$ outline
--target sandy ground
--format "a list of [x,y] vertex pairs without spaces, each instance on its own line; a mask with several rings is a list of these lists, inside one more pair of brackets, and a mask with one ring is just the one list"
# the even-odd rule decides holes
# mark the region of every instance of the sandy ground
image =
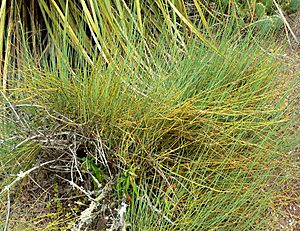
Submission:
[[[288,190],[283,189],[281,197],[278,201],[279,215],[278,213],[279,222],[279,226],[276,230],[283,230],[300,231],[300,144],[296,144],[295,149],[286,154],[287,161],[290,161],[291,165],[290,166],[293,174],[294,175],[290,176],[291,181],[287,182],[286,189]],[[292,112],[296,117],[298,121],[294,126],[290,128],[292,134],[296,134],[299,138],[300,132],[300,84],[299,80],[300,70],[300,9],[296,14],[290,15],[287,19],[298,42],[294,39],[290,32],[289,35],[289,41],[290,45],[286,52],[287,57],[293,62],[292,68],[288,71],[287,76],[282,76],[284,77],[283,82],[292,81],[298,78],[298,80],[293,91],[288,99],[287,103],[291,104],[293,109]],[[286,32],[287,34],[287,29],[282,31],[282,38],[287,39]]]

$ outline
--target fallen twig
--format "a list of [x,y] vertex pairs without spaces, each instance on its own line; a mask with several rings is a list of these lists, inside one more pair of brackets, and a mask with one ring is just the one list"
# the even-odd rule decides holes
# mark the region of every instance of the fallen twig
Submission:
[[298,45],[299,43],[299,42],[296,36],[290,26],[288,22],[284,16],[279,6],[276,1],[277,0],[273,0],[274,3],[280,15],[280,16],[284,22],[284,24],[285,24],[292,35],[292,36],[297,43]]
[[72,228],[71,231],[78,231],[82,230],[83,227],[87,227],[93,220],[93,213],[97,208],[100,204],[101,201],[106,197],[107,193],[111,191],[111,186],[112,182],[110,182],[105,185],[105,186],[100,192],[98,196],[94,199],[92,201],[88,208],[81,212],[78,222],[75,223]]
[[162,211],[155,207],[151,202],[149,197],[145,194],[143,197],[145,198],[147,203],[151,209],[161,215],[164,219],[170,223],[170,224],[175,225],[175,223],[169,218],[165,215],[164,215]]
[[128,205],[123,201],[122,200],[121,206],[120,210],[119,208],[117,214],[117,218],[109,229],[107,229],[107,231],[111,231],[118,230],[124,231],[126,230],[126,226],[125,219],[126,209]]
[[69,180],[62,177],[58,175],[56,176],[64,180],[65,181],[66,181],[72,186],[76,188],[83,193],[92,201],[96,200],[92,197],[91,198],[92,193],[90,192],[85,191],[83,188],[84,187],[81,187],[72,181]]
[[32,168],[24,172],[22,170],[16,175],[18,176],[13,182],[6,186],[1,190],[0,195],[1,195],[5,192],[10,190],[13,185],[16,184],[16,183],[24,178],[32,172],[40,168],[41,167],[54,162],[57,161],[56,159],[54,160],[48,161]]
[[8,229],[9,222],[10,212],[10,194],[8,191],[7,198],[7,211],[6,220],[5,224],[4,231],[7,231]]

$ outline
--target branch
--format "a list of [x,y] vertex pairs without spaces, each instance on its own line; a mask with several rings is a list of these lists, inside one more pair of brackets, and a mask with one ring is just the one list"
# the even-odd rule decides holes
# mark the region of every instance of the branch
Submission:
[[88,208],[81,212],[78,222],[75,223],[72,228],[71,231],[80,231],[83,227],[87,227],[93,220],[93,211],[95,211],[100,204],[101,200],[102,200],[106,197],[107,193],[111,191],[111,186],[112,182],[108,182],[105,187],[101,190],[99,195],[94,199],[92,201]]
[[55,162],[57,160],[52,160],[47,162],[46,162],[32,168],[24,172],[21,170],[17,175],[18,177],[10,184],[6,186],[5,186],[3,190],[1,190],[0,195],[1,195],[5,192],[10,190],[13,185],[16,184],[16,183],[24,178],[32,172],[36,170],[45,165]]

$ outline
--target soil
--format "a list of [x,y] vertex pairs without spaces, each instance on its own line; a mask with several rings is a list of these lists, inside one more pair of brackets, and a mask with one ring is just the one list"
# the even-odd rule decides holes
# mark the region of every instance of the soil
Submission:
[[[286,175],[289,179],[286,186],[276,200],[278,211],[277,215],[279,224],[276,230],[300,230],[300,144],[296,144],[294,150],[292,150],[286,154],[286,162],[291,164],[289,166],[291,170],[290,175]],[[299,137],[300,125],[300,84],[299,80],[300,68],[300,9],[298,12],[287,17],[293,32],[298,41],[298,42],[289,34],[289,43],[290,45],[286,53],[287,57],[291,60],[293,64],[287,74],[283,78],[284,84],[290,83],[296,79],[297,81],[293,90],[288,98],[287,103],[292,105],[292,110],[290,113],[298,120],[293,126],[289,128],[292,135],[295,135]],[[283,38],[286,38],[286,30],[282,30]]]

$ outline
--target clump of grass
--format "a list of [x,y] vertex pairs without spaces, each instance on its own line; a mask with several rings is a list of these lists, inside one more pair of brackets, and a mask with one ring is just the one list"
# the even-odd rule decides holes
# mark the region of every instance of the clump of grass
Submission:
[[[273,198],[284,179],[280,174],[281,168],[278,159],[290,148],[280,138],[291,119],[285,116],[286,105],[282,106],[285,95],[278,93],[277,78],[282,69],[282,62],[272,41],[268,41],[251,31],[238,31],[232,21],[228,21],[225,27],[214,27],[214,38],[210,43],[211,29],[200,33],[184,14],[184,8],[178,10],[173,3],[169,5],[174,11],[165,11],[164,4],[154,11],[155,16],[165,18],[169,24],[161,26],[152,21],[144,29],[142,15],[153,13],[149,7],[141,13],[138,0],[133,5],[134,11],[130,11],[127,5],[118,5],[113,10],[102,15],[99,8],[92,15],[83,3],[84,17],[75,4],[52,4],[50,9],[44,1],[40,1],[46,24],[50,35],[49,46],[44,47],[38,59],[30,51],[26,37],[21,41],[25,63],[18,67],[19,78],[10,80],[10,87],[2,96],[5,121],[1,134],[6,145],[1,152],[2,170],[16,173],[27,165],[47,159],[56,160],[59,167],[64,166],[65,175],[58,172],[58,179],[71,184],[78,193],[84,191],[88,199],[97,198],[87,192],[91,190],[97,193],[106,185],[112,184],[112,193],[105,203],[111,209],[119,206],[112,202],[125,200],[128,206],[125,223],[134,230],[160,229],[167,230],[236,229],[245,230],[253,228],[262,229],[271,225],[269,216]],[[121,26],[116,23],[118,17],[123,17],[127,23]],[[144,31],[148,26],[159,33],[152,35]],[[185,28],[177,28],[177,21],[181,21]],[[208,22],[203,19],[204,28],[210,28]],[[101,25],[107,30],[102,33],[97,25]],[[89,41],[87,31],[92,34],[93,42]],[[107,10],[107,3],[97,6]],[[17,166],[14,170],[9,165],[17,162]],[[92,0],[89,8],[97,7]],[[6,182],[14,181],[6,176]],[[75,183],[85,188],[74,187]],[[170,23],[170,14],[174,21]]]
[[[56,48],[49,50],[50,61],[45,61],[37,66],[34,60],[23,68],[20,87],[10,91],[12,98],[20,98],[14,104],[36,105],[34,110],[22,109],[28,118],[29,127],[35,132],[49,131],[54,137],[59,131],[77,134],[92,140],[101,140],[103,150],[108,163],[101,162],[116,177],[123,177],[122,172],[131,169],[128,183],[116,185],[116,190],[130,197],[131,204],[127,218],[134,229],[160,228],[164,230],[183,229],[192,230],[208,228],[225,228],[234,227],[245,229],[269,225],[265,216],[270,205],[273,191],[268,185],[274,174],[277,164],[276,158],[280,155],[278,132],[287,121],[283,116],[283,111],[274,100],[276,79],[282,65],[275,53],[266,53],[259,43],[260,39],[250,32],[242,37],[236,37],[233,30],[228,29],[224,34],[219,33],[218,39],[220,56],[194,38],[190,41],[182,51],[176,43],[170,45],[165,37],[158,40],[158,46],[147,55],[145,44],[138,44],[134,49],[129,45],[126,56],[116,55],[113,62],[106,66],[96,64],[92,66],[76,53],[70,47],[57,40]],[[44,152],[52,147],[46,145],[42,139],[33,139],[29,142],[39,143]],[[94,147],[89,147],[90,154],[90,158],[100,158]]]

